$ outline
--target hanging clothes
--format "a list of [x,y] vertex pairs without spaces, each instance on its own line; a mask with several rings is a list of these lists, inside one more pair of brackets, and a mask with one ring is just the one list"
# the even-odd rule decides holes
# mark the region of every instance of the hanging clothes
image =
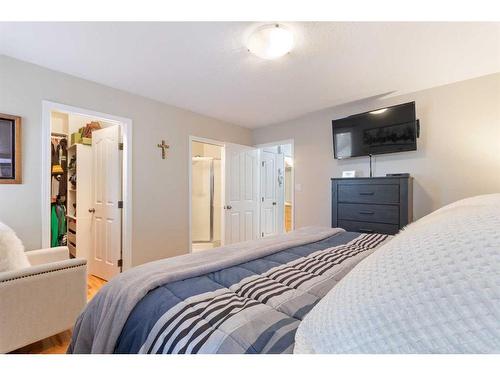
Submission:
[[59,245],[63,245],[63,239],[66,234],[66,209],[64,205],[60,203],[56,204],[56,214],[58,218],[58,241]]
[[60,164],[59,159],[58,145],[57,140],[52,140],[51,145],[51,157],[52,171],[52,175],[59,175],[63,173],[63,170]]
[[51,247],[64,246],[67,244],[67,238],[66,207],[59,201],[53,204],[52,203],[51,214]]
[[56,199],[59,194],[59,185],[60,181],[59,177],[61,176],[52,176],[51,179],[51,192],[52,202],[55,202]]
[[57,147],[57,151],[59,156],[59,162],[61,166],[63,172],[59,181],[59,196],[67,196],[67,180],[68,176],[67,155],[67,140],[64,138],[59,141],[59,143]]
[[51,247],[55,247],[59,246],[58,243],[59,223],[58,218],[56,212],[55,204],[53,204],[51,208]]
[[51,164],[52,180],[51,193],[52,197],[51,214],[51,247],[63,246],[67,244],[66,212],[67,214],[66,204],[68,172],[67,153],[67,140],[65,136],[60,134],[52,134],[51,143]]
[[65,135],[57,134],[52,134],[51,141],[51,172],[52,176],[51,181],[51,193],[52,203],[59,201],[66,205],[66,201],[68,180],[68,162],[67,158],[68,152],[67,148],[68,142]]

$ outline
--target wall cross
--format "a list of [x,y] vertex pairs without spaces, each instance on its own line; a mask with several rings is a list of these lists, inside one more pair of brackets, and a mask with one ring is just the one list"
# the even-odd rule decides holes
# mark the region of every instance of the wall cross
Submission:
[[161,144],[159,144],[156,146],[162,149],[162,159],[165,159],[166,157],[166,150],[169,149],[170,146],[168,144],[167,145],[163,139],[161,142]]

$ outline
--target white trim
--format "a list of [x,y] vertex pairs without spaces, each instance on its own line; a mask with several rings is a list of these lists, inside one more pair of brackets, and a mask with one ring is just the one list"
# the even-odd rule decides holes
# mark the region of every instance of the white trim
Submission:
[[[253,147],[259,148],[259,156],[260,154],[260,150],[265,147],[280,146],[280,145],[291,144],[291,152],[293,161],[292,176],[292,227],[291,225],[293,231],[295,228],[295,206],[296,208],[295,201],[295,171],[296,167],[295,158],[294,143],[294,139],[287,139],[289,140],[278,141],[267,143],[262,144],[258,144]],[[259,163],[260,165],[260,160]]]
[[[189,246],[189,253],[193,252],[192,251],[192,142],[194,141],[209,144],[216,145],[221,147],[221,179],[222,177],[221,186],[221,190],[222,198],[224,201],[225,191],[225,151],[226,143],[218,141],[211,139],[200,137],[190,135],[188,138],[189,142],[188,149],[188,189],[189,203],[188,210]],[[225,218],[224,209],[222,209],[221,216],[221,246],[223,246],[225,241]]]
[[123,200],[124,204],[123,208],[122,239],[122,257],[123,261],[122,270],[124,271],[132,267],[132,168],[132,121],[131,119],[85,109],[49,101],[42,100],[42,133],[41,137],[42,151],[41,179],[42,185],[41,216],[42,214],[42,248],[50,247],[50,211],[51,177],[49,172],[51,160],[50,147],[51,123],[51,112],[54,111],[70,113],[90,117],[94,119],[118,123],[121,127],[121,135],[124,146],[123,159],[123,173],[122,177],[123,189]]

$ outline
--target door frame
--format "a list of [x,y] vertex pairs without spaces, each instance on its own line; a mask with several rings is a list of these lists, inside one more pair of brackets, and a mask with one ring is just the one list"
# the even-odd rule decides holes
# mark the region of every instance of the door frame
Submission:
[[51,196],[51,177],[50,173],[51,159],[50,145],[51,127],[51,112],[56,111],[64,113],[70,113],[90,117],[94,119],[115,123],[120,126],[124,150],[122,156],[122,198],[123,202],[122,219],[122,272],[132,267],[132,209],[133,205],[132,184],[132,120],[128,118],[113,115],[82,108],[44,100],[42,102],[42,127],[41,142],[42,146],[41,171],[41,179],[42,183],[41,190],[42,248],[46,248],[50,247],[50,218]]
[[[295,162],[295,152],[294,139],[286,139],[288,140],[277,141],[255,145],[254,147],[259,150],[259,166],[261,161],[260,155],[261,157],[261,149],[265,147],[279,146],[286,144],[291,144],[291,149],[293,164],[291,179],[292,191],[291,189],[292,199],[292,220],[291,227],[293,231],[295,228],[295,167],[296,169]],[[260,173],[259,176],[260,179]]]
[[[220,146],[221,148],[221,190],[222,200],[224,200],[225,194],[225,151],[226,143],[212,139],[189,135],[188,140],[188,190],[189,204],[188,208],[189,248],[189,253],[192,253],[192,141]],[[221,207],[221,246],[224,246],[225,242],[225,220],[224,209]]]

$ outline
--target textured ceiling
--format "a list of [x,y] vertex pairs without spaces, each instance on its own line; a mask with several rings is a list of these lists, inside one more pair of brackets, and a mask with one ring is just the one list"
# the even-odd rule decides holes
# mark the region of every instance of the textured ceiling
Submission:
[[286,23],[295,34],[296,46],[292,52],[281,59],[270,61],[260,59],[250,54],[243,45],[247,34],[260,24],[243,22],[175,23],[0,23],[0,53],[9,56],[147,97],[226,121],[252,128],[282,121],[324,108],[390,92],[406,93],[500,71],[500,23],[338,23],[334,22]]

